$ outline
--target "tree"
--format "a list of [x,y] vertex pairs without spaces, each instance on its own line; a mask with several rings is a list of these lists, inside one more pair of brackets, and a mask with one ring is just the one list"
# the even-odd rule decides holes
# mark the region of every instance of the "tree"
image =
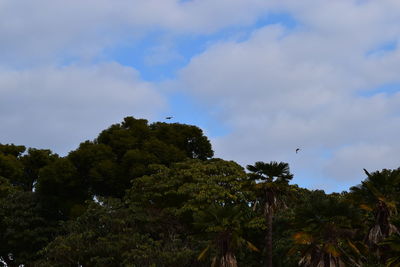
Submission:
[[38,179],[40,169],[54,161],[59,156],[53,153],[49,150],[29,148],[25,154],[26,146],[4,145],[0,144],[0,175],[9,179],[12,184],[19,186],[26,191],[32,191],[34,186]]
[[383,261],[385,261],[382,249],[379,245],[383,240],[393,234],[398,232],[397,227],[391,223],[391,218],[393,214],[397,213],[397,207],[399,202],[400,184],[400,169],[392,170],[383,169],[385,170],[370,173],[365,170],[367,177],[361,184],[350,188],[350,197],[354,204],[358,205],[365,213],[370,224],[365,240],[373,252]]
[[187,158],[200,159],[204,160],[213,156],[213,152],[208,138],[204,136],[202,130],[195,126],[175,123],[174,124],[170,124],[158,122],[149,125],[147,120],[141,119],[136,119],[132,117],[126,117],[122,123],[113,125],[107,129],[101,132],[95,141],[96,143],[109,145],[120,160],[128,150],[142,148],[146,141],[158,140],[165,144],[171,145],[184,153]]
[[26,148],[25,146],[20,146],[12,144],[0,144],[0,153],[4,155],[11,155],[17,158],[19,157],[25,152]]
[[186,157],[190,158],[195,159],[205,160],[213,156],[213,151],[210,143],[207,137],[203,135],[202,130],[196,126],[176,123],[170,124],[158,122],[150,125],[150,129],[153,131],[156,138],[168,144],[172,144],[176,147],[185,152]]
[[250,177],[258,183],[254,186],[258,196],[257,203],[261,204],[263,210],[262,210],[266,223],[267,232],[265,236],[266,266],[268,267],[272,267],[272,231],[274,214],[279,208],[284,206],[284,202],[282,197],[287,190],[288,183],[294,177],[290,172],[288,164],[283,162],[273,162],[267,163],[261,162],[257,162],[253,165],[248,165],[247,168],[250,172]]
[[209,141],[198,127],[181,124],[153,123],[149,125],[147,120],[126,117],[122,123],[112,125],[107,129],[101,132],[93,142],[87,141],[81,144],[77,150],[71,152],[68,157],[75,166],[79,174],[88,186],[91,194],[100,196],[111,197],[124,197],[125,191],[131,186],[131,180],[142,176],[151,174],[150,164],[161,164],[167,167],[176,162],[184,161],[190,158],[195,158],[204,160],[214,155]]
[[242,247],[246,247],[250,250],[259,252],[258,248],[244,237],[244,231],[255,226],[255,219],[248,206],[243,203],[240,205],[234,205],[230,204],[223,206],[212,204],[206,209],[195,213],[194,225],[198,228],[207,236],[210,242],[197,258],[202,261],[210,250],[214,250],[215,251],[211,261],[213,266],[218,267],[236,267],[238,266],[235,252]]
[[336,194],[327,195],[322,191],[313,191],[308,196],[304,195],[305,199],[302,200],[302,204],[297,207],[295,211],[295,221],[294,228],[297,230],[293,237],[295,245],[290,252],[292,254],[300,252],[301,258],[299,262],[299,266],[309,267],[318,266],[332,267],[353,266],[363,266],[361,263],[361,254],[354,240],[356,235],[357,227],[361,224],[359,215],[356,209],[352,207],[349,203],[345,202],[343,196]]
[[84,210],[84,201],[90,199],[87,185],[78,172],[74,165],[66,158],[60,158],[40,170],[39,177],[36,187],[36,193],[43,206],[53,215],[55,220],[73,218],[81,214]]
[[48,243],[57,232],[57,223],[45,217],[45,212],[41,206],[33,192],[25,192],[20,189],[13,186],[4,178],[0,178],[0,259],[7,263],[8,266],[17,266],[21,264],[27,265],[39,257],[37,252]]
[[39,173],[42,168],[48,165],[58,159],[58,155],[51,152],[51,150],[45,149],[41,149],[29,148],[26,154],[21,157],[20,160],[23,166],[24,173],[22,178],[20,182],[25,191],[32,191],[39,178]]
[[22,183],[24,173],[23,170],[23,165],[18,158],[11,154],[6,154],[0,153],[0,176],[6,178],[14,185],[21,185]]
[[69,153],[67,157],[76,170],[77,174],[83,182],[88,187],[88,192],[91,196],[98,195],[106,196],[119,194],[117,193],[121,191],[120,187],[126,187],[125,183],[129,183],[128,178],[123,181],[118,182],[117,177],[119,173],[119,167],[116,161],[116,155],[113,153],[112,148],[104,144],[98,144],[88,141],[79,144],[79,148]]
[[212,250],[215,266],[236,266],[235,252],[246,238],[240,235],[243,231],[243,227],[252,225],[256,228],[257,222],[250,216],[244,216],[244,210],[251,211],[248,205],[251,198],[250,186],[252,182],[247,176],[242,167],[233,162],[225,161],[218,159],[213,159],[208,161],[193,160],[173,164],[169,169],[161,165],[153,166],[154,170],[152,175],[145,176],[133,180],[133,187],[128,191],[127,200],[135,207],[141,209],[147,214],[146,218],[161,228],[160,232],[168,232],[167,234],[183,232],[193,233],[188,237],[196,239],[197,244],[207,243],[206,249],[199,247],[203,252],[198,251],[199,259],[205,259],[208,252]]
[[88,208],[84,214],[74,220],[66,222],[63,226],[65,234],[59,236],[41,251],[42,257],[36,264],[40,266],[150,266],[191,266],[192,259],[195,255],[188,244],[178,235],[163,238],[155,239],[155,231],[149,227],[141,228],[138,218],[140,214],[131,208],[127,207],[124,202],[118,199],[106,198],[100,198],[98,202],[90,201]]
[[397,233],[390,236],[383,241],[380,245],[384,246],[388,246],[390,248],[389,255],[389,256],[386,261],[386,266],[389,267],[399,267],[400,265],[400,234],[398,233]]

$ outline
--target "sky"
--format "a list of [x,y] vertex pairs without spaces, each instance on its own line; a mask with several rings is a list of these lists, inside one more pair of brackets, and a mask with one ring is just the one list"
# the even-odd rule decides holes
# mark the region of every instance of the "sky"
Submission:
[[312,189],[323,189],[329,192],[340,192],[366,179],[363,168],[371,171],[399,167],[400,137],[400,1],[396,0],[172,0],[68,0],[0,0],[0,143],[11,143],[38,148],[48,148],[62,156],[77,148],[80,142],[94,139],[100,131],[128,116],[147,119],[151,122],[164,121],[166,116],[173,116],[172,121],[200,126],[211,141],[216,157],[235,161],[244,166],[259,161],[282,161],[288,163],[294,176],[293,183]]

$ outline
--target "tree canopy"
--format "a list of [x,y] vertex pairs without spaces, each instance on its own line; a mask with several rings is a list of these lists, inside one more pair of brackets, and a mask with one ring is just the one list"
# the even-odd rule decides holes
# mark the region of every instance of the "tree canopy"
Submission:
[[309,190],[290,183],[294,175],[290,171],[288,162],[258,161],[244,168],[235,162],[214,158],[210,141],[198,127],[186,124],[155,122],[127,117],[120,123],[115,124],[104,130],[93,140],[83,142],[66,156],[60,156],[47,149],[29,148],[21,145],[0,144],[0,266],[218,266],[225,267],[248,266],[327,266],[331,267],[354,266],[400,266],[399,251],[399,236],[400,218],[398,211],[400,200],[400,169],[366,172],[365,180],[350,188],[349,192],[327,194],[321,190]]

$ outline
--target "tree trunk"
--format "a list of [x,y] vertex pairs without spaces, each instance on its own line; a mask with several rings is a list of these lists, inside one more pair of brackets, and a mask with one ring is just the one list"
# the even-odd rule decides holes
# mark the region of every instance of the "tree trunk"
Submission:
[[273,215],[271,211],[266,214],[266,221],[267,231],[265,240],[266,244],[266,267],[273,267],[272,260],[272,227]]
[[223,255],[223,256],[220,260],[220,262],[219,267],[237,267],[237,261],[235,255],[231,252],[226,253],[228,254]]

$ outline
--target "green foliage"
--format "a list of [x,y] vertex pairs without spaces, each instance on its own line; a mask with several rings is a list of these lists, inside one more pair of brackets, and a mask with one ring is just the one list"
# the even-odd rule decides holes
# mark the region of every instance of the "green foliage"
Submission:
[[60,158],[45,167],[41,169],[39,178],[36,187],[36,192],[43,206],[57,216],[55,219],[66,219],[81,214],[81,207],[85,200],[89,198],[88,189],[87,185],[78,172],[74,165],[66,158]]
[[269,182],[283,183],[286,184],[294,177],[290,172],[288,164],[283,162],[277,162],[273,161],[269,163],[266,163],[259,161],[252,165],[248,165],[247,168],[251,173],[250,174],[254,179]]
[[254,215],[248,205],[251,199],[252,195],[248,189],[252,183],[248,178],[242,167],[233,162],[224,161],[219,159],[214,159],[207,161],[194,160],[173,164],[170,169],[163,166],[153,166],[154,174],[133,180],[133,185],[127,197],[131,204],[136,207],[140,207],[150,214],[157,210],[162,224],[173,221],[181,221],[180,228],[194,233],[194,237],[208,243],[199,255],[198,259],[204,259],[210,251],[212,256],[209,260],[214,259],[215,264],[222,261],[237,262],[234,253],[238,247],[244,245],[253,249],[257,249],[243,237],[243,231],[247,228],[255,227]]
[[189,158],[196,158],[204,160],[212,156],[213,152],[209,141],[203,134],[201,130],[195,126],[179,124],[153,123],[149,125],[147,120],[126,117],[122,123],[113,125],[100,133],[96,140],[92,142],[87,141],[81,144],[78,149],[70,153],[68,157],[75,166],[81,177],[86,181],[90,191],[93,195],[119,197],[123,197],[124,193],[130,186],[130,181],[141,176],[151,174],[151,170],[149,166],[153,164],[160,164],[168,166],[176,162],[184,161]]
[[372,211],[377,208],[377,204],[381,203],[385,205],[387,210],[390,214],[397,213],[397,206],[399,203],[400,199],[399,195],[400,191],[400,169],[395,170],[391,170],[383,169],[385,170],[373,172],[372,175],[366,171],[367,179],[363,181],[360,185],[356,186],[350,188],[350,197],[354,202],[359,204],[360,208],[368,212]]
[[179,265],[190,266],[190,262],[194,256],[192,252],[178,235],[172,236],[168,236],[162,239],[154,240],[151,235],[140,230],[137,225],[135,213],[130,209],[126,207],[117,199],[101,199],[100,203],[91,202],[86,212],[80,217],[73,221],[68,222],[64,226],[66,234],[58,237],[52,242],[41,252],[43,257],[37,264],[41,266],[75,266],[79,265],[88,266],[176,266]]
[[4,177],[8,179],[14,184],[16,185],[20,184],[24,173],[23,172],[23,166],[21,162],[14,155],[10,154],[1,154],[0,152],[0,176]]
[[24,192],[12,186],[7,180],[0,178],[0,256],[8,265],[13,266],[25,263],[31,262],[40,256],[36,253],[50,241],[52,237],[57,231],[55,223],[51,222],[44,216],[44,212],[34,193],[30,192]]
[[156,207],[168,210],[171,206],[173,209],[173,213],[177,215],[183,214],[188,211],[192,212],[207,208],[212,204],[221,205],[244,202],[247,198],[250,191],[246,190],[246,186],[251,182],[247,177],[242,167],[233,162],[216,159],[206,161],[193,160],[174,164],[170,168],[160,165],[152,165],[152,171],[154,174],[146,176],[133,180],[133,185],[129,192],[129,198],[143,206]]
[[301,259],[299,263],[302,266],[314,266],[330,264],[333,262],[335,266],[341,266],[345,264],[352,266],[361,266],[359,249],[353,242],[356,235],[355,229],[360,223],[360,219],[358,210],[352,207],[339,195],[327,195],[322,191],[315,191],[308,195],[308,199],[300,206],[298,206],[295,212],[295,227],[297,231],[293,236],[296,246],[292,248],[291,254],[297,251],[301,253]]
[[400,169],[366,172],[368,178],[357,186],[351,188],[350,193],[326,194],[322,191],[310,191],[288,183],[293,177],[286,162],[260,162],[247,166],[249,174],[235,162],[212,158],[213,152],[209,141],[198,127],[184,124],[150,123],[146,120],[129,117],[101,132],[95,140],[84,142],[65,157],[60,157],[49,150],[29,148],[22,146],[0,144],[0,261],[12,266],[151,266],[221,266],[228,267],[273,265],[277,267],[306,266],[327,266],[331,267],[354,266],[399,266],[399,239],[400,215],[398,211],[400,200]]
[[213,153],[210,142],[203,134],[202,130],[195,126],[180,124],[178,123],[170,124],[158,122],[150,125],[150,129],[154,132],[154,136],[158,139],[165,143],[172,144],[176,147],[185,152],[187,158],[204,160],[212,157]]
[[[148,126],[147,120],[139,119],[135,119],[127,116],[121,124],[115,124],[101,133],[96,140],[97,143],[106,145],[112,148],[119,159],[129,150],[142,148],[150,145],[159,146],[168,150],[171,149],[171,146],[183,152],[183,155],[189,158],[206,159],[213,156],[213,152],[210,144],[207,138],[203,135],[202,130],[195,126],[180,124],[155,123]],[[158,153],[167,153],[158,147]],[[178,151],[173,148],[171,152]]]
[[384,240],[380,245],[383,246],[388,246],[389,248],[388,256],[386,260],[386,266],[389,267],[399,267],[400,265],[400,233],[397,232],[396,234],[392,235]]
[[12,144],[0,144],[0,153],[4,155],[10,155],[16,158],[20,157],[22,154],[26,149],[26,147],[24,146],[19,146]]
[[200,210],[194,214],[194,226],[202,235],[202,239],[208,240],[208,245],[198,257],[198,260],[203,260],[210,251],[211,255],[212,261],[219,265],[224,266],[222,262],[231,261],[232,266],[237,262],[235,254],[238,249],[245,248],[251,251],[260,252],[256,246],[248,240],[246,240],[245,231],[254,228],[258,224],[257,219],[248,207],[244,203],[241,205],[239,204],[235,205],[229,204],[224,206],[213,204],[204,210]]
[[23,165],[24,173],[21,183],[25,191],[32,191],[39,178],[39,173],[42,168],[54,162],[58,158],[58,154],[53,154],[50,150],[40,149],[29,148],[27,154],[23,155],[20,159]]
[[56,154],[52,154],[51,150],[42,150],[31,148],[29,148],[26,154],[22,154],[27,149],[23,146],[7,145],[0,144],[0,176],[6,177],[14,185],[20,186],[22,188],[26,191],[32,191],[38,179],[40,169],[49,164],[58,157]]
[[[272,232],[273,248],[272,252],[273,258],[273,266],[279,267],[283,267],[298,266],[298,261],[299,263],[301,257],[299,252],[292,253],[290,250],[294,247],[293,236],[295,234],[296,230],[294,226],[295,224],[295,212],[298,206],[301,205],[301,200],[305,200],[305,195],[309,193],[308,191],[306,192],[292,192],[293,198],[289,198],[284,202],[287,204],[287,208],[281,210],[275,214],[273,222],[273,234]],[[261,249],[264,245],[265,239],[263,234],[257,239],[251,239],[259,245]],[[296,191],[298,190],[294,186],[290,186],[290,190]]]
[[271,163],[257,162],[253,165],[248,165],[247,168],[250,172],[248,176],[253,180],[257,181],[258,183],[254,185],[253,190],[255,191],[257,198],[254,205],[258,205],[258,209],[260,213],[265,219],[266,232],[265,233],[265,249],[266,267],[272,267],[273,261],[273,243],[272,239],[273,235],[273,221],[275,213],[286,206],[285,200],[285,196],[289,190],[288,182],[294,177],[290,172],[289,166],[287,163],[281,162],[280,163],[272,161]]
[[366,229],[365,240],[371,254],[382,263],[386,261],[387,247],[379,245],[384,239],[399,231],[398,227],[392,223],[392,217],[397,214],[397,209],[400,202],[400,169],[392,170],[385,170],[370,173],[364,170],[368,177],[360,185],[350,188],[349,199],[363,211],[368,223],[368,229]]

